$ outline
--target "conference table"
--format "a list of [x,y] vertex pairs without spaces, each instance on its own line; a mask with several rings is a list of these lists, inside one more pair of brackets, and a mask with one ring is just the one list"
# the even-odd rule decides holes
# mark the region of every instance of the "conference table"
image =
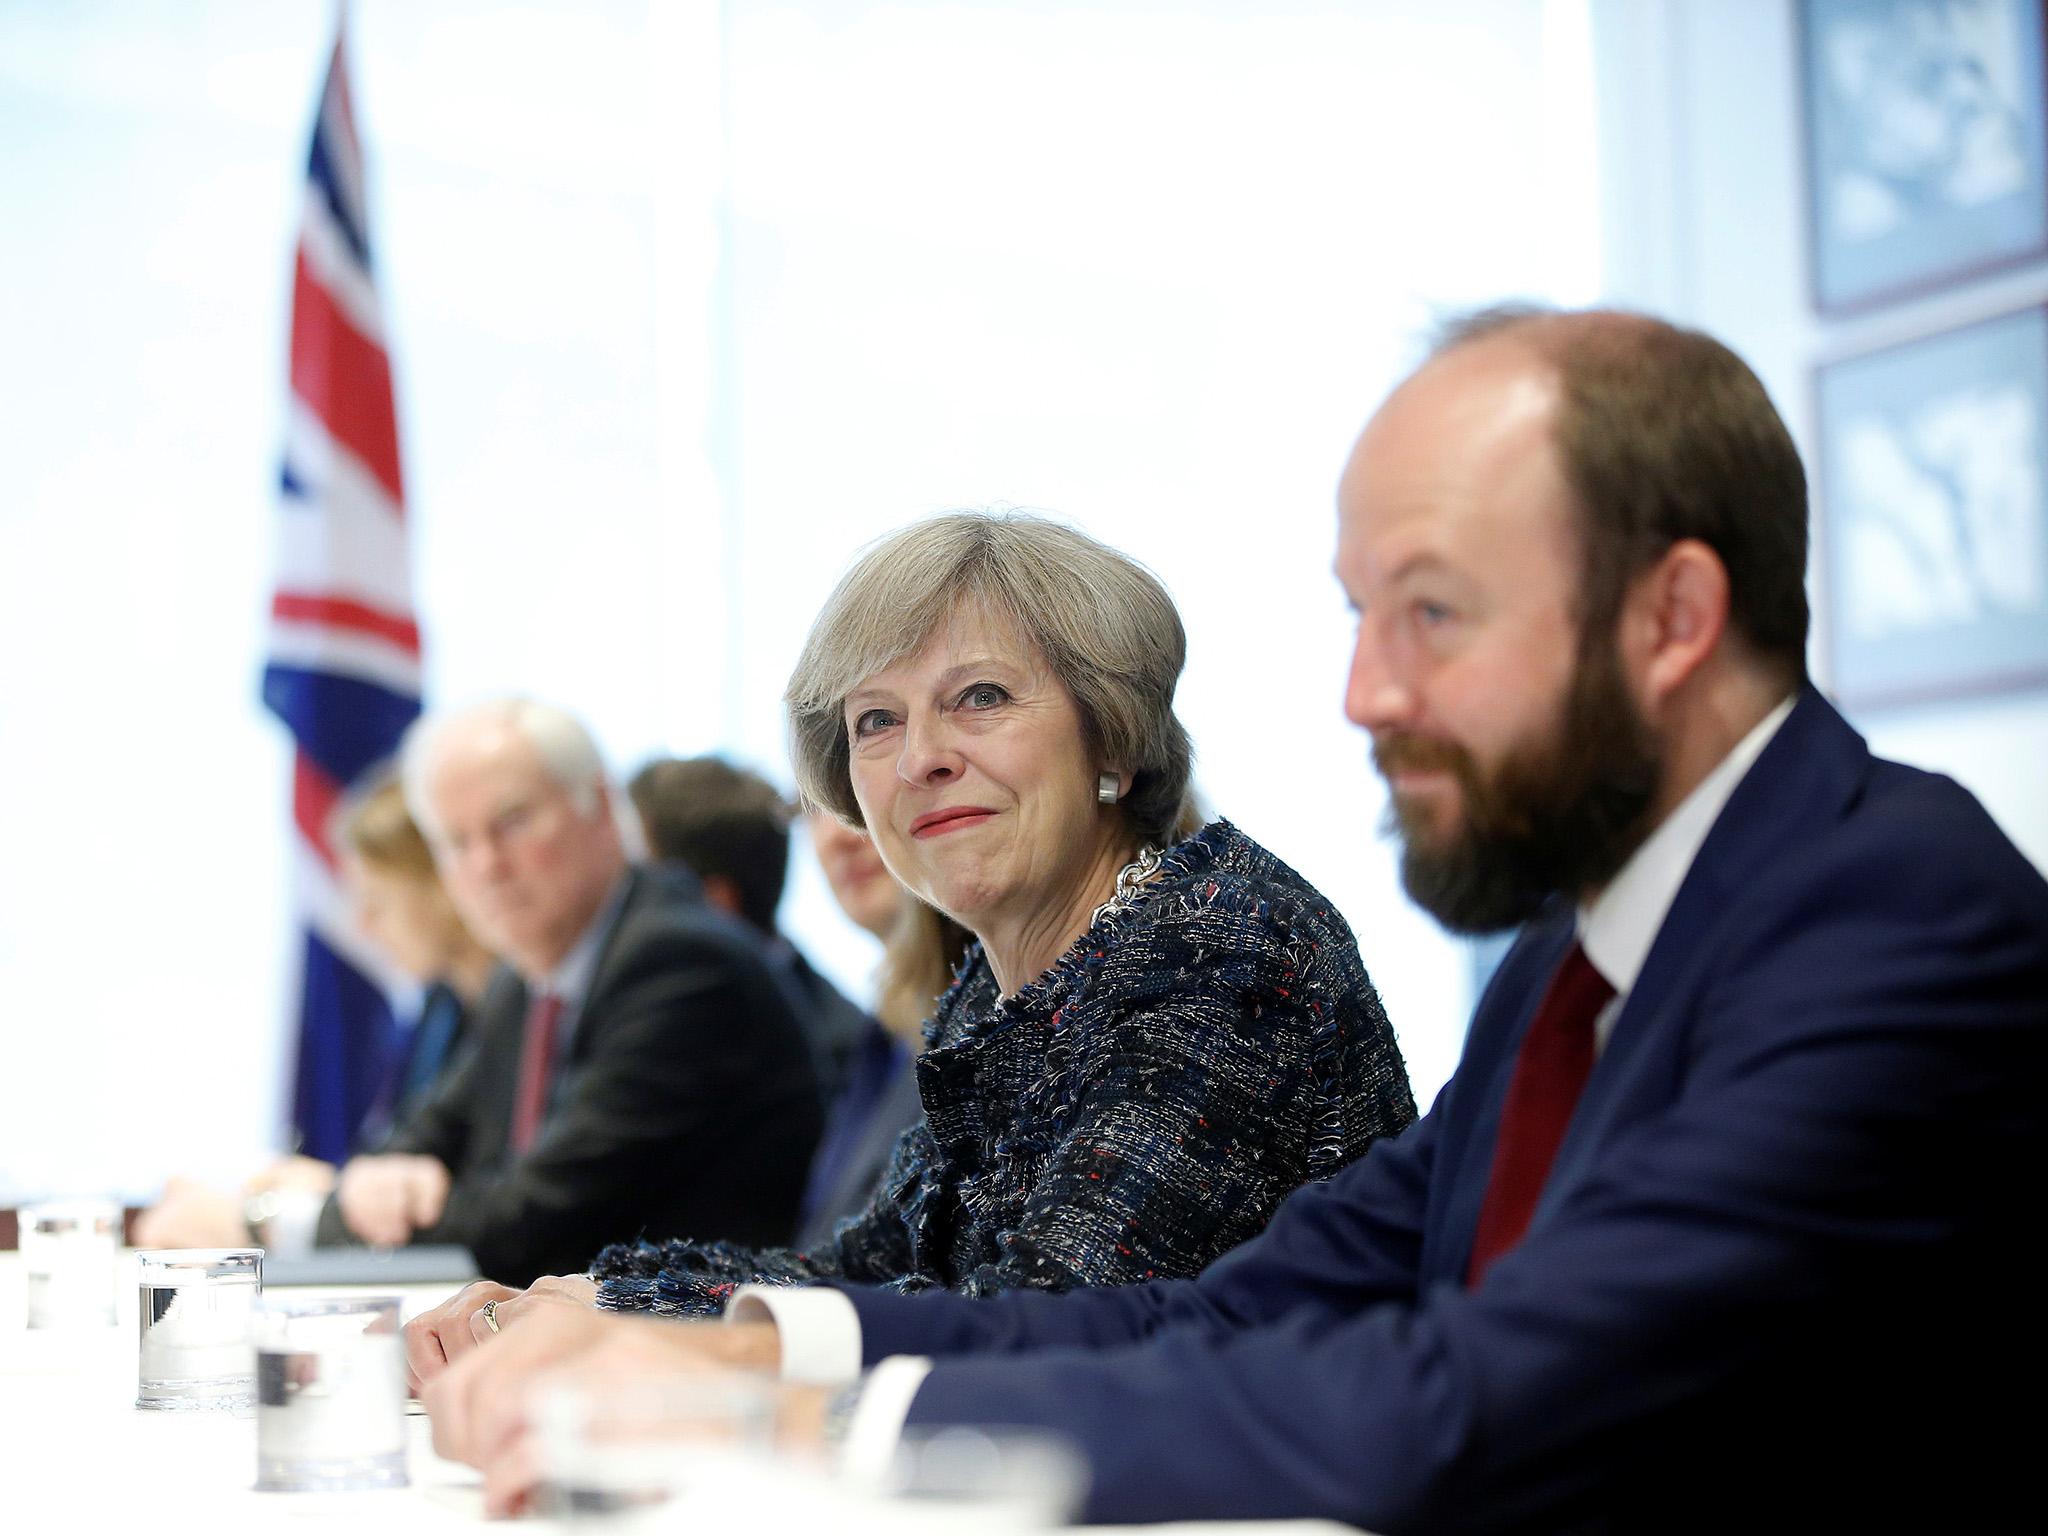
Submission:
[[[254,1491],[256,1427],[253,1413],[139,1411],[133,1405],[136,1382],[136,1287],[122,1284],[117,1325],[94,1329],[28,1330],[24,1321],[23,1279],[18,1253],[0,1252],[0,1530],[21,1533],[86,1531],[124,1536],[169,1536],[202,1531],[218,1536],[262,1530],[360,1532],[397,1536],[479,1529],[485,1523],[479,1473],[434,1455],[428,1419],[409,1416],[409,1486],[354,1493],[279,1493]],[[729,1494],[677,1500],[655,1521],[637,1517],[632,1529],[663,1528],[706,1536],[720,1530],[803,1530],[807,1536],[919,1536],[925,1531],[969,1529],[957,1509],[944,1521],[932,1507],[867,1495],[795,1466],[780,1471],[742,1507]],[[1332,1536],[1349,1528],[1319,1522],[1185,1524],[1145,1528],[1165,1536]],[[446,1297],[452,1285],[364,1287],[401,1296],[408,1318]],[[529,1517],[506,1529],[540,1533],[605,1531],[607,1522]]]

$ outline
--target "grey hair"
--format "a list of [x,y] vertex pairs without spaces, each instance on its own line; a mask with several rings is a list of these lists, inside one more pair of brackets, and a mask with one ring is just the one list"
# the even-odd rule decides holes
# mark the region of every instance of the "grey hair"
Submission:
[[[489,700],[459,709],[426,714],[408,729],[399,748],[399,772],[407,808],[430,841],[439,841],[439,826],[427,793],[427,773],[446,740],[486,724],[514,731],[532,747],[545,773],[566,791],[574,808],[585,817],[593,814],[609,789],[607,767],[594,739],[579,719],[559,707],[531,699],[514,697]],[[645,841],[626,796],[609,795],[628,858],[638,858]]]
[[902,528],[868,547],[837,585],[810,631],[785,693],[795,777],[805,802],[862,826],[850,779],[844,700],[862,681],[918,650],[959,611],[978,612],[1011,625],[1035,647],[1078,705],[1089,746],[1101,764],[1132,776],[1119,808],[1139,840],[1163,845],[1194,832],[1200,820],[1191,791],[1192,745],[1173,709],[1173,695],[1185,661],[1186,637],[1177,610],[1160,580],[1138,562],[1064,524],[1024,512],[953,511]]

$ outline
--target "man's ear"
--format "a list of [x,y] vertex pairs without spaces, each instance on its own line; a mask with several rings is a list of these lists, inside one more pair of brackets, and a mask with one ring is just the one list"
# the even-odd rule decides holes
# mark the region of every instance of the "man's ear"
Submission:
[[1681,539],[1631,583],[1622,613],[1621,638],[1624,661],[1645,712],[1654,715],[1723,644],[1729,613],[1729,580],[1720,557],[1701,540]]

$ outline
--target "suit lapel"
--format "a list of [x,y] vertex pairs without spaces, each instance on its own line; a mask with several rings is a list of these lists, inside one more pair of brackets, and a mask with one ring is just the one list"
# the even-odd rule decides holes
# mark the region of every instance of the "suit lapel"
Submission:
[[[564,1068],[581,1061],[589,1053],[591,1031],[582,1026],[594,1014],[591,1005],[598,1001],[612,977],[614,956],[629,919],[636,908],[646,898],[653,877],[641,866],[628,866],[624,887],[599,946],[597,957],[581,999],[577,1005],[575,1026],[559,1065]],[[595,1011],[597,1017],[603,1017],[604,1010],[601,1004]]]
[[508,965],[500,964],[479,1006],[476,1043],[480,1056],[477,1067],[486,1074],[486,1091],[478,1096],[470,1133],[472,1156],[480,1166],[503,1161],[510,1133],[512,1108],[516,1098],[520,1056],[528,998],[526,985]]

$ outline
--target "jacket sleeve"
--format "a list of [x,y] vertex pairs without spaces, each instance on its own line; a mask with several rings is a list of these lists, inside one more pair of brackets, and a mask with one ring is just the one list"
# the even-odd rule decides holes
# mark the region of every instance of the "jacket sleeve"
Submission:
[[677,1318],[720,1315],[735,1289],[745,1284],[800,1285],[842,1278],[878,1284],[906,1275],[913,1265],[900,1204],[906,1190],[915,1186],[915,1171],[930,1154],[929,1138],[920,1125],[904,1132],[866,1209],[839,1225],[830,1242],[806,1248],[752,1248],[727,1242],[686,1240],[613,1244],[600,1251],[589,1272],[599,1283],[598,1305],[612,1311],[641,1311]]
[[[1777,896],[1754,893],[1689,1013],[1686,1075],[1673,1101],[1618,1135],[1476,1291],[1444,1284],[1403,1299],[1381,1294],[1374,1251],[1360,1259],[1357,1293],[1345,1297],[1347,1256],[1332,1247],[1313,1296],[1261,1327],[1165,1329],[1146,1341],[1104,1351],[1051,1348],[1022,1359],[942,1359],[917,1394],[909,1421],[1029,1424],[1071,1435],[1087,1448],[1093,1475],[1088,1520],[1323,1517],[1390,1531],[1539,1523],[1620,1470],[1616,1449],[1645,1424],[1732,1392],[1742,1414],[1760,1410],[1752,1373],[1841,1335],[1844,1359],[1862,1359],[1877,1412],[1944,1414],[1958,1405],[1887,1392],[1886,1321],[1961,1304],[1974,1271],[1959,1261],[2025,1208],[2043,1145],[2038,1085],[2048,1036],[2044,903],[1957,874],[1971,859],[1928,857],[1907,868],[1894,858],[1849,859]],[[916,1350],[922,1328],[899,1328],[881,1342]],[[1360,1179],[1365,1204],[1376,1207],[1385,1191]],[[1857,1404],[1834,1386],[1837,1412]]]
[[1196,1277],[1054,1294],[1025,1290],[986,1299],[930,1294],[908,1294],[838,1283],[860,1317],[864,1365],[901,1353],[943,1357],[1028,1353],[1064,1347],[1113,1348],[1172,1333],[1219,1339],[1302,1310],[1345,1315],[1363,1300],[1406,1301],[1415,1296],[1438,1121],[1429,1115],[1398,1137],[1382,1140],[1360,1161],[1331,1179],[1296,1190],[1260,1237],[1231,1251]]
[[[905,1134],[868,1210],[840,1226],[831,1245],[807,1252],[747,1253],[724,1245],[686,1244],[608,1250],[600,1265],[603,1304],[685,1316],[717,1312],[738,1284],[840,1280],[908,1293],[948,1288],[975,1299],[1012,1291],[1117,1286],[1193,1273],[1260,1230],[1289,1190],[1336,1167],[1374,1133],[1399,1131],[1413,1119],[1413,1102],[1382,1012],[1372,998],[1348,931],[1295,930],[1256,892],[1236,891],[1206,905],[1172,909],[1108,952],[1064,1031],[1056,1019],[1043,1075],[1027,1088],[1017,1121],[1044,1140],[1019,1217],[997,1237],[998,1257],[958,1276],[940,1276],[918,1260],[912,1228],[974,1222],[982,1183],[1009,1173],[966,1169],[930,1176],[941,1155],[924,1125]],[[958,1207],[931,1220],[916,1208],[935,1199]]]

